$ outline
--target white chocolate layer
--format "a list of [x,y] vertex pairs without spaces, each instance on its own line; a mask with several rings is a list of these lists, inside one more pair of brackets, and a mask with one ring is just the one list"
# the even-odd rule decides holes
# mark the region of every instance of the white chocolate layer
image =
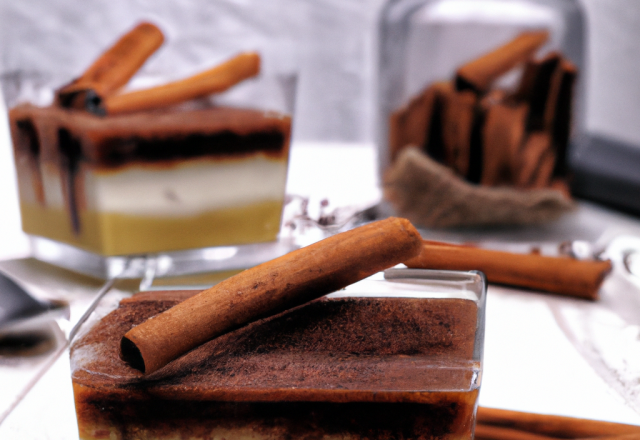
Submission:
[[85,170],[84,175],[84,184],[87,191],[85,205],[88,209],[106,213],[116,213],[141,216],[185,216],[216,209],[242,206],[261,201],[276,201],[283,200],[285,191],[287,167],[285,160],[268,159],[262,155],[251,158],[221,160],[199,159],[179,162],[172,166],[158,166],[150,164],[133,164],[117,171]]

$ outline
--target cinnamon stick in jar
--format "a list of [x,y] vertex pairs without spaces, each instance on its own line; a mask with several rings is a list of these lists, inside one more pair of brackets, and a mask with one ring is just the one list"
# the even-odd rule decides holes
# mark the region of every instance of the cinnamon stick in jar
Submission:
[[408,267],[416,268],[452,270],[479,270],[484,272],[489,282],[527,288],[592,300],[597,300],[600,285],[612,267],[610,261],[585,261],[559,257],[551,257],[533,254],[518,254],[428,241],[424,241],[420,255],[405,262]]
[[548,31],[532,31],[530,32],[524,32],[506,44],[460,67],[456,73],[456,85],[458,90],[470,89],[482,93],[486,92],[496,79],[519,64],[523,63],[540,47],[548,40]]
[[448,93],[443,93],[442,127],[444,148],[444,156],[445,164],[462,176],[467,176],[470,164],[470,155],[473,125],[475,121],[477,98],[476,94],[470,91],[464,91],[460,92],[452,90]]
[[189,299],[135,327],[125,334],[121,342],[121,357],[132,366],[146,373],[155,371],[195,347],[217,336],[261,318],[266,317],[302,304],[347,286],[368,276],[414,257],[420,253],[422,241],[418,232],[407,219],[390,218],[362,226],[333,236],[242,272]]
[[252,52],[244,52],[215,67],[185,79],[147,89],[106,97],[101,104],[101,112],[111,115],[136,112],[175,105],[189,100],[215,93],[223,92],[234,85],[259,73],[261,61],[259,54]]
[[485,186],[495,186],[512,184],[518,171],[518,158],[525,135],[525,123],[529,109],[526,104],[513,105],[502,103],[496,103],[489,106],[486,112],[485,123],[482,133],[483,162],[480,183]]

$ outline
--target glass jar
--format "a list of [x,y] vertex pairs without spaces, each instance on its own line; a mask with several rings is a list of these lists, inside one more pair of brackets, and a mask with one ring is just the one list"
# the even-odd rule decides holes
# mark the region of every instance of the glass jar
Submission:
[[[380,22],[378,122],[378,138],[380,167],[383,172],[391,162],[389,118],[400,108],[408,103],[427,86],[439,81],[453,80],[457,70],[466,63],[501,46],[523,32],[545,30],[549,35],[531,60],[542,59],[555,51],[576,68],[578,80],[573,85],[571,139],[575,139],[583,129],[584,123],[583,103],[584,53],[584,13],[577,0],[389,0],[383,8]],[[516,90],[525,70],[521,64],[503,75],[493,83],[492,89]],[[558,160],[566,163],[566,151],[561,151]],[[477,175],[469,180],[480,180]],[[459,80],[456,87],[460,90]]]

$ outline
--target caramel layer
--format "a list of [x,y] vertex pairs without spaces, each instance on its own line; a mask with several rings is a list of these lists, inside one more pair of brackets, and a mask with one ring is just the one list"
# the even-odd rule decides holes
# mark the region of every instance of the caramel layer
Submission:
[[267,201],[240,207],[219,209],[192,216],[158,217],[129,216],[124,214],[104,213],[83,210],[79,211],[79,220],[82,225],[80,232],[76,234],[70,226],[67,210],[21,202],[21,210],[23,229],[26,233],[45,237],[72,245],[82,249],[106,256],[165,251],[272,241],[276,239],[279,230],[282,211],[282,201]]

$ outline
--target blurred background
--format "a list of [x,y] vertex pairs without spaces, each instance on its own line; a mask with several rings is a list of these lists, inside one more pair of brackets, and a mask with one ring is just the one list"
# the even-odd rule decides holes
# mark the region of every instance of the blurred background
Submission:
[[[293,134],[294,147],[300,143],[334,143],[373,146],[379,130],[377,121],[378,35],[380,17],[385,0],[277,0],[266,2],[255,0],[222,0],[189,6],[188,2],[159,2],[148,0],[99,0],[83,2],[32,0],[20,2],[0,0],[0,74],[3,78],[5,99],[0,101],[0,110],[4,116],[6,102],[12,105],[17,99],[10,85],[22,81],[30,85],[22,88],[23,98],[42,103],[52,100],[51,89],[66,83],[81,72],[107,47],[136,23],[144,19],[157,23],[166,35],[166,43],[143,67],[130,83],[132,87],[142,87],[186,76],[210,67],[242,49],[262,52],[265,71],[298,72],[298,81]],[[578,75],[584,91],[583,123],[586,131],[624,142],[640,152],[640,45],[640,4],[634,0],[578,0],[585,14],[585,69]],[[0,205],[15,207],[17,203],[13,162],[5,116],[0,123],[0,175],[4,176],[0,190]],[[10,216],[1,220],[0,242],[8,243],[6,248],[27,250],[26,239],[9,231],[20,231],[19,218]]]
[[[0,0],[0,75],[4,88],[0,111],[0,261],[29,255],[29,242],[21,230],[13,158],[5,109],[23,98],[44,105],[53,99],[53,90],[80,74],[107,47],[142,19],[156,23],[166,35],[166,43],[143,67],[129,85],[133,88],[150,86],[197,73],[243,50],[258,50],[262,55],[264,72],[297,72],[297,82],[292,149],[287,190],[294,188],[298,194],[338,197],[355,195],[361,202],[380,197],[375,145],[378,133],[379,22],[386,0],[218,0],[214,1],[94,0],[87,2],[64,0]],[[493,311],[488,336],[486,388],[482,404],[636,423],[640,406],[637,376],[640,366],[637,361],[637,313],[631,321],[615,327],[595,313],[601,312],[609,319],[607,306],[630,313],[632,301],[594,304],[593,320],[587,315],[593,310],[579,302],[492,287]],[[584,68],[578,76],[583,87],[583,130],[625,143],[640,154],[640,4],[637,0],[576,0],[584,12],[585,36]],[[481,241],[526,242],[525,252],[531,251],[530,242],[551,242],[556,250],[560,240],[609,240],[623,232],[640,236],[638,217],[610,211],[587,202],[560,221],[531,230],[499,228],[468,236],[448,235],[435,237],[450,241]],[[593,348],[585,342],[582,353],[571,349],[580,345],[581,339],[566,340],[572,333],[555,325],[565,311],[568,316],[595,321],[593,334],[609,329],[598,348],[612,349],[613,368],[598,367],[600,358],[588,365],[579,357]],[[610,298],[621,292],[636,294],[635,288],[622,289],[613,283],[602,297]],[[609,371],[629,373],[622,380]],[[634,384],[622,399],[625,383]],[[552,358],[564,368],[543,361]],[[510,361],[515,367],[503,374]],[[67,378],[68,368],[61,368],[61,374]],[[548,381],[542,388],[535,379]],[[629,342],[626,346],[610,341]]]
[[[295,140],[373,142],[375,134],[375,104],[377,61],[377,24],[384,0],[324,0],[312,1],[278,0],[267,2],[256,0],[221,0],[214,2],[199,2],[198,7],[188,8],[183,2],[123,1],[96,0],[87,2],[33,0],[17,2],[2,0],[0,4],[1,63],[5,73],[13,68],[41,70],[42,66],[56,65],[56,81],[61,84],[81,72],[108,44],[142,18],[156,22],[166,31],[168,44],[144,66],[141,75],[152,77],[170,69],[178,76],[189,73],[203,66],[200,56],[211,42],[203,38],[206,28],[225,37],[214,42],[217,46],[233,51],[263,47],[264,37],[276,42],[277,52],[266,56],[280,67],[300,72],[295,130]],[[617,139],[640,145],[640,78],[637,73],[640,69],[640,4],[634,0],[579,0],[585,11],[587,33],[586,71],[582,79],[586,84],[586,130],[608,135]],[[245,32],[247,20],[255,31],[250,35]],[[2,165],[6,168],[7,152],[2,150]],[[179,23],[191,23],[187,28],[176,29]],[[56,29],[55,38],[48,37],[50,29]],[[219,60],[204,60],[205,67]],[[150,11],[141,15],[140,10]]]

